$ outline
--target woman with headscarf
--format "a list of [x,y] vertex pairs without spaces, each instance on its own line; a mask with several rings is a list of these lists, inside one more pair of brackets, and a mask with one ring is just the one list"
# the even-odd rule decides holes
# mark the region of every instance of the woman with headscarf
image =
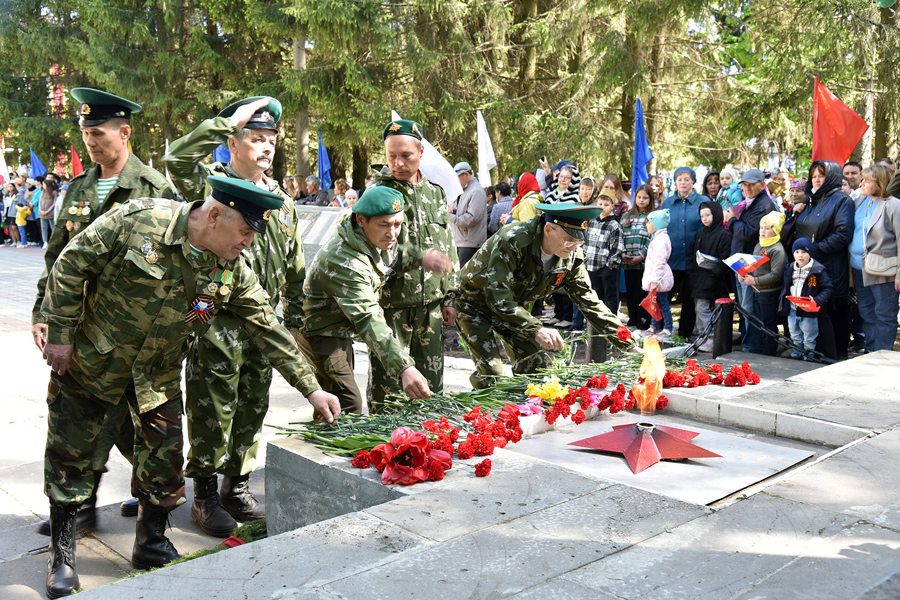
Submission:
[[709,171],[704,178],[702,186],[701,194],[712,200],[716,199],[722,187],[720,180],[720,173],[716,171]]
[[783,236],[787,239],[809,238],[813,241],[814,259],[824,266],[830,275],[834,288],[832,298],[823,310],[827,311],[833,331],[834,348],[823,348],[825,354],[841,359],[847,358],[850,335],[850,270],[848,249],[853,236],[854,226],[854,203],[841,189],[843,175],[841,166],[834,162],[818,160],[811,165],[805,191],[809,200],[802,211],[795,215],[784,227],[793,235]]
[[505,225],[515,221],[525,221],[530,220],[535,217],[537,213],[536,204],[543,202],[543,198],[540,193],[540,187],[534,175],[526,171],[521,177],[518,182],[517,195],[512,205],[511,214],[501,216],[500,222]]

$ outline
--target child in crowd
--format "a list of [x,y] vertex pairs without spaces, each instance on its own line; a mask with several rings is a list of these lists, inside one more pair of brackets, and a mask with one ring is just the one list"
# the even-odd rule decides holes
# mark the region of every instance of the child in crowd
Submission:
[[[704,227],[698,231],[688,248],[686,267],[695,304],[696,320],[695,333],[699,334],[706,328],[712,315],[714,301],[720,298],[729,297],[728,285],[731,271],[722,260],[731,255],[731,235],[723,226],[723,210],[718,202],[712,200],[702,202],[699,209],[701,220]],[[713,348],[711,335],[698,349],[708,353]]]
[[[815,350],[819,330],[818,319],[822,312],[807,312],[792,303],[786,296],[811,298],[817,307],[822,307],[830,298],[833,291],[831,280],[824,266],[813,260],[812,255],[813,242],[808,238],[800,238],[794,242],[792,249],[794,261],[787,264],[784,271],[780,311],[780,316],[787,316],[792,340],[796,346],[802,346],[806,351]],[[801,353],[792,349],[791,358],[810,360]]]
[[658,207],[652,202],[653,192],[649,184],[637,187],[634,196],[634,204],[621,219],[625,248],[622,256],[628,315],[627,327],[641,330],[648,329],[651,324],[650,314],[639,304],[643,299],[641,284],[644,272],[645,261],[651,236],[647,229],[647,215]]
[[649,233],[653,236],[649,244],[642,283],[642,287],[646,292],[657,291],[657,304],[662,316],[662,320],[653,322],[648,330],[641,332],[641,337],[653,336],[659,339],[665,339],[670,337],[673,326],[673,321],[668,294],[674,284],[673,272],[667,263],[671,254],[671,241],[666,230],[670,221],[669,209],[661,209],[650,213],[647,218],[646,226]]
[[19,232],[20,242],[17,247],[22,248],[28,246],[26,233],[27,217],[31,214],[32,210],[25,201],[19,200],[16,206],[17,213],[16,220],[16,225]]
[[[784,249],[780,242],[780,235],[786,216],[778,211],[773,211],[763,216],[760,222],[760,241],[756,246],[752,254],[766,256],[770,259],[758,267],[751,273],[745,276],[739,276],[740,281],[752,286],[754,293],[750,313],[762,321],[765,327],[772,332],[777,331],[779,306],[781,295],[783,274],[787,261]],[[742,351],[774,356],[777,348],[775,340],[748,323],[748,330]]]
[[[584,205],[589,206],[597,204],[600,189],[596,181],[591,177],[586,177],[581,180],[579,188],[579,201]],[[585,328],[585,318],[577,306],[573,306],[573,313],[572,326],[566,330],[577,331],[583,331]],[[585,255],[587,255],[587,248],[585,248]],[[588,226],[590,230],[590,222]]]
[[614,315],[618,313],[618,296],[619,272],[625,247],[623,231],[618,219],[613,213],[618,199],[610,189],[602,189],[599,194],[598,205],[602,210],[600,216],[588,222],[584,246],[585,264],[592,286],[598,297]]
[[724,210],[726,210],[740,203],[743,199],[743,195],[740,186],[740,178],[736,170],[730,168],[726,168],[719,173],[720,187],[717,198],[710,198],[718,201]]

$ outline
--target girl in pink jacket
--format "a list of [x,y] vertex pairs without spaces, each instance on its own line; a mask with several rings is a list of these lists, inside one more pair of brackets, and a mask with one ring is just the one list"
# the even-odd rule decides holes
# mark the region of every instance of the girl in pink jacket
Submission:
[[669,209],[662,209],[650,213],[647,218],[647,228],[649,233],[653,235],[648,248],[642,283],[642,288],[647,292],[656,291],[658,307],[662,315],[662,320],[653,320],[650,328],[640,333],[642,337],[653,336],[659,339],[670,338],[673,322],[668,293],[673,287],[674,281],[672,271],[668,264],[668,260],[671,253],[671,242],[666,229],[670,221]]

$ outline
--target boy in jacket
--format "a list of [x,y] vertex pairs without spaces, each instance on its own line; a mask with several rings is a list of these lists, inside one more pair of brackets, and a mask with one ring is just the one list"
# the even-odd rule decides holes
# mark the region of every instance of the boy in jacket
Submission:
[[[792,246],[794,261],[787,264],[784,271],[782,297],[779,316],[787,316],[792,340],[796,346],[801,346],[806,350],[815,350],[819,330],[818,319],[822,312],[807,312],[792,303],[786,296],[810,297],[817,306],[821,307],[830,299],[833,292],[833,285],[826,269],[812,258],[813,246],[810,238],[799,238]],[[810,360],[801,353],[795,350],[791,354],[791,358]]]
[[[717,299],[729,296],[728,285],[731,271],[721,259],[727,258],[731,253],[731,236],[723,226],[723,211],[721,205],[715,201],[708,200],[701,203],[699,213],[704,226],[694,237],[689,247],[686,263],[686,268],[694,298],[697,318],[697,331],[702,332],[706,327],[712,314],[712,303]],[[707,352],[712,350],[712,339],[710,338],[699,347],[700,351]],[[716,263],[698,255],[698,253],[719,259]]]

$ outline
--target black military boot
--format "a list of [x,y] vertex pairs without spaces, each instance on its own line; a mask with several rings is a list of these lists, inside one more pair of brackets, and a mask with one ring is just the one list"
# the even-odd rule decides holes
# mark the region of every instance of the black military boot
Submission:
[[143,570],[161,567],[168,563],[181,557],[171,542],[164,534],[168,519],[168,513],[155,507],[146,506],[142,504],[139,508],[136,524],[136,534],[131,563],[135,568]]
[[191,508],[191,516],[200,527],[203,532],[215,537],[226,538],[232,535],[237,524],[233,518],[223,509],[217,491],[217,477],[215,476],[204,478],[194,478],[194,499]]
[[222,489],[220,496],[222,507],[236,520],[242,522],[265,519],[265,511],[250,491],[249,486],[249,474],[237,476],[223,476]]
[[139,508],[139,502],[137,498],[132,498],[121,503],[120,508],[120,512],[121,516],[126,517],[133,517],[137,516]]
[[[85,533],[92,532],[96,529],[97,521],[96,505],[97,499],[97,492],[102,474],[102,472],[94,472],[95,480],[92,492],[88,499],[82,504],[77,514],[75,526],[77,532]],[[37,528],[37,534],[50,536],[50,520],[40,522]]]
[[78,506],[58,506],[51,502],[50,513],[50,519],[51,539],[49,547],[49,555],[47,586],[47,594],[49,598],[54,599],[71,594],[80,587],[79,580],[75,568],[75,554],[76,550],[75,533],[75,523]]

